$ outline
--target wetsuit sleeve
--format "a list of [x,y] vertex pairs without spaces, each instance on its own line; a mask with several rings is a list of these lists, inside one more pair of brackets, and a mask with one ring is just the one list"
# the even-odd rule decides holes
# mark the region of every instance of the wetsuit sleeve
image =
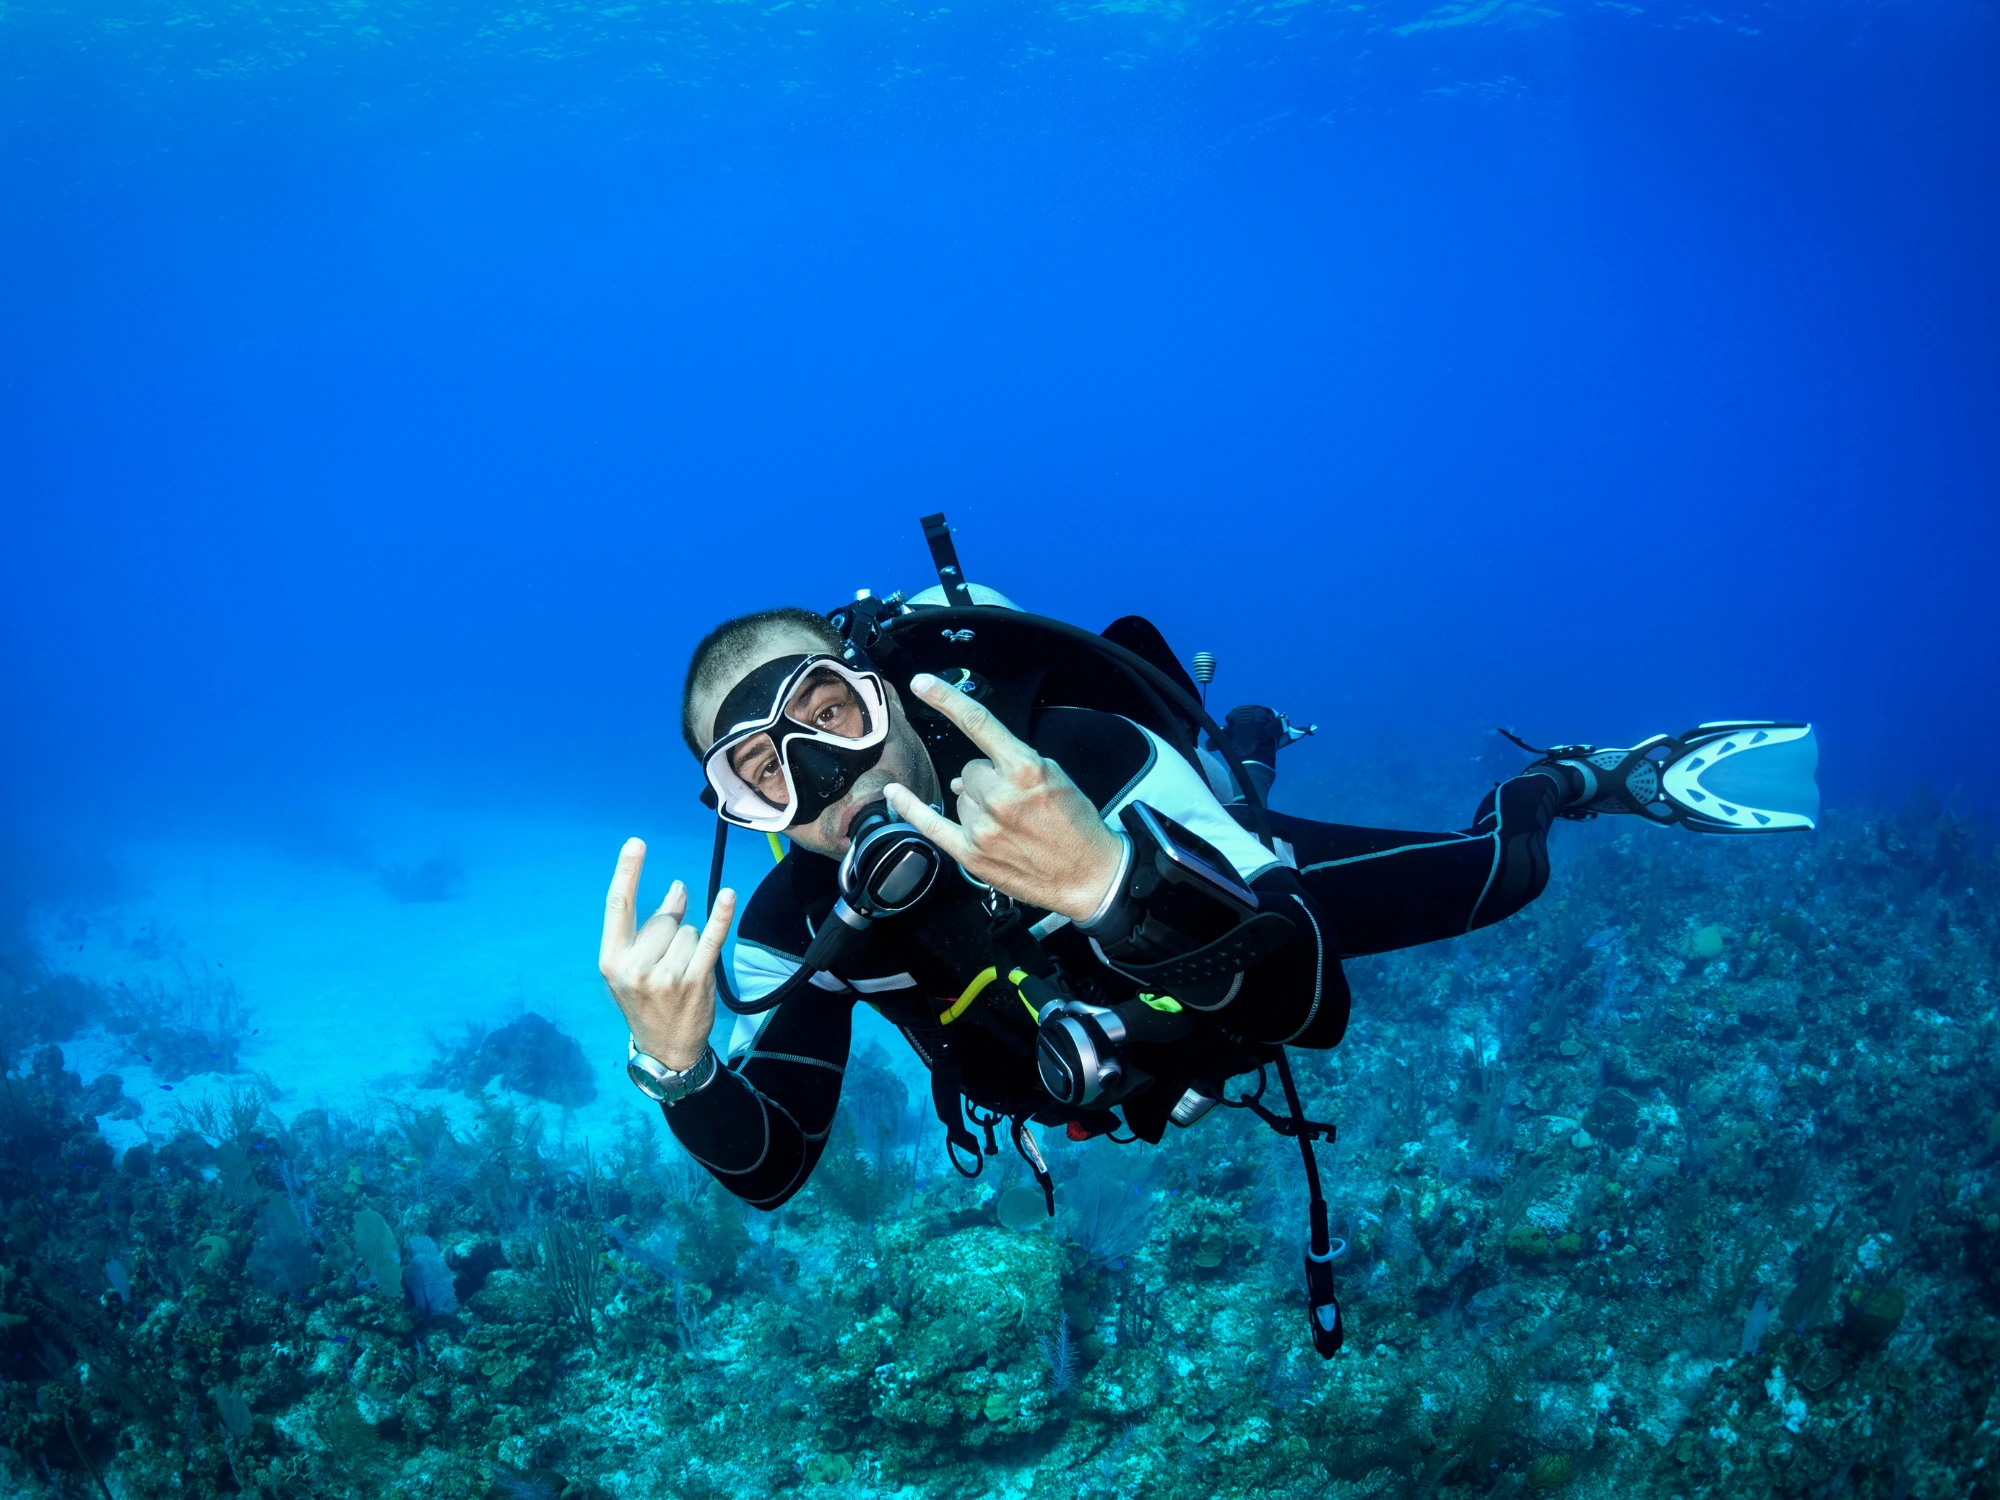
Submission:
[[735,1195],[757,1208],[776,1209],[803,1186],[824,1148],[837,1104],[851,1037],[853,997],[811,988],[779,1005],[751,1048],[728,1063],[704,1090],[664,1109],[668,1125],[685,1149]]
[[1282,913],[1292,922],[1295,932],[1285,946],[1241,975],[1229,999],[1219,1009],[1230,1029],[1255,1042],[1330,1049],[1343,1039],[1349,1017],[1350,991],[1340,962],[1338,941],[1330,919],[1293,870],[1277,865],[1252,882],[1262,909]]
[[1158,734],[1122,717],[1074,709],[1047,710],[1035,721],[1034,748],[1058,763],[1101,812],[1107,827],[1119,831],[1121,809],[1138,800],[1169,816],[1219,849],[1247,883],[1282,863],[1279,858],[1243,829],[1221,805],[1203,774]]
[[[823,1150],[835,1112],[851,1042],[854,993],[832,976],[823,976],[763,1016],[738,1017],[726,1064],[705,1089],[663,1109],[669,1128],[685,1149],[731,1192],[753,1206],[769,1210],[780,1206],[803,1186]],[[752,999],[767,994],[796,968],[810,936],[805,917],[793,899],[783,866],[762,883],[742,918],[734,967],[738,993]]]

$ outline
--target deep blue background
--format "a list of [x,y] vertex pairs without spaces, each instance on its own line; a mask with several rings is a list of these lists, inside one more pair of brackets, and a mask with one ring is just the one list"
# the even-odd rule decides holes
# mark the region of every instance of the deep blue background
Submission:
[[0,35],[14,82],[0,129],[0,776],[13,825],[93,845],[177,827],[272,828],[374,787],[694,826],[673,706],[688,646],[724,612],[925,582],[918,513],[947,509],[974,577],[1092,627],[1134,609],[1224,660],[1223,699],[1266,698],[1347,736],[1459,756],[1486,725],[1610,742],[1727,714],[1809,715],[1821,724],[1830,797],[1899,796],[1915,774],[1979,795],[1995,776],[1995,492],[2000,473],[2000,100],[1993,10],[1945,5],[1729,13],[1511,7],[1472,24],[1398,32],[1428,9],[1100,13],[996,4],[941,10],[628,6],[616,22],[460,12],[218,12],[207,29],[117,20],[115,7],[10,11]]

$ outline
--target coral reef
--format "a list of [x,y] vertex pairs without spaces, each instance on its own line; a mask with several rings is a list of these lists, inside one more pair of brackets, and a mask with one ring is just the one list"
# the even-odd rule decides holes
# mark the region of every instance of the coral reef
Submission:
[[596,1083],[578,1041],[532,1010],[493,1031],[472,1025],[455,1041],[437,1041],[437,1055],[423,1077],[423,1086],[455,1089],[476,1097],[496,1077],[509,1090],[561,1105],[581,1105],[596,1096]]
[[[1341,1050],[1299,1061],[1308,1112],[1342,1126],[1324,1164],[1339,1234],[1349,1347],[1324,1364],[1304,1345],[1297,1151],[1240,1110],[1220,1110],[1158,1151],[1047,1139],[1061,1210],[1053,1220],[1011,1153],[963,1181],[884,1054],[856,1055],[841,1116],[813,1185],[776,1215],[747,1212],[682,1155],[637,1101],[620,1142],[552,1141],[530,1110],[485,1092],[471,1127],[409,1105],[363,1123],[308,1109],[282,1124],[254,1088],[117,1159],[93,1119],[116,1085],[75,1075],[51,1040],[111,998],[62,988],[14,945],[8,995],[40,995],[0,1092],[0,1465],[13,1492],[34,1495],[635,1496],[1064,1494],[1084,1497],[1573,1495],[1958,1497],[1991,1494],[2000,1368],[2000,1026],[1992,987],[2000,950],[1991,837],[1934,804],[1895,817],[1831,818],[1813,839],[1709,842],[1610,823],[1565,836],[1552,890],[1520,919],[1457,944],[1355,963],[1356,1026]],[[453,1086],[473,1081],[497,1032],[474,1042]]]

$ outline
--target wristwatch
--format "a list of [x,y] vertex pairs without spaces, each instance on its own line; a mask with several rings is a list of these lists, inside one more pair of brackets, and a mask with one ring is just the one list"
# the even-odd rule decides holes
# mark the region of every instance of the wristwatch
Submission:
[[657,1102],[669,1106],[707,1086],[718,1071],[719,1061],[712,1047],[705,1047],[700,1057],[687,1069],[677,1071],[637,1048],[635,1038],[628,1041],[627,1075],[640,1091]]

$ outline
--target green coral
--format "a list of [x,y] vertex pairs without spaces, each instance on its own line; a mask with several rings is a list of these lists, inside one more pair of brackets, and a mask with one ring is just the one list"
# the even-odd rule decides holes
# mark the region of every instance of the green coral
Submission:
[[1546,1261],[1550,1256],[1553,1248],[1545,1231],[1535,1224],[1517,1225],[1508,1232],[1506,1243],[1507,1254],[1514,1259],[1531,1262]]
[[1576,1476],[1576,1462],[1568,1453],[1559,1452],[1539,1455],[1529,1465],[1526,1476],[1528,1487],[1536,1492],[1551,1492],[1567,1487]]

